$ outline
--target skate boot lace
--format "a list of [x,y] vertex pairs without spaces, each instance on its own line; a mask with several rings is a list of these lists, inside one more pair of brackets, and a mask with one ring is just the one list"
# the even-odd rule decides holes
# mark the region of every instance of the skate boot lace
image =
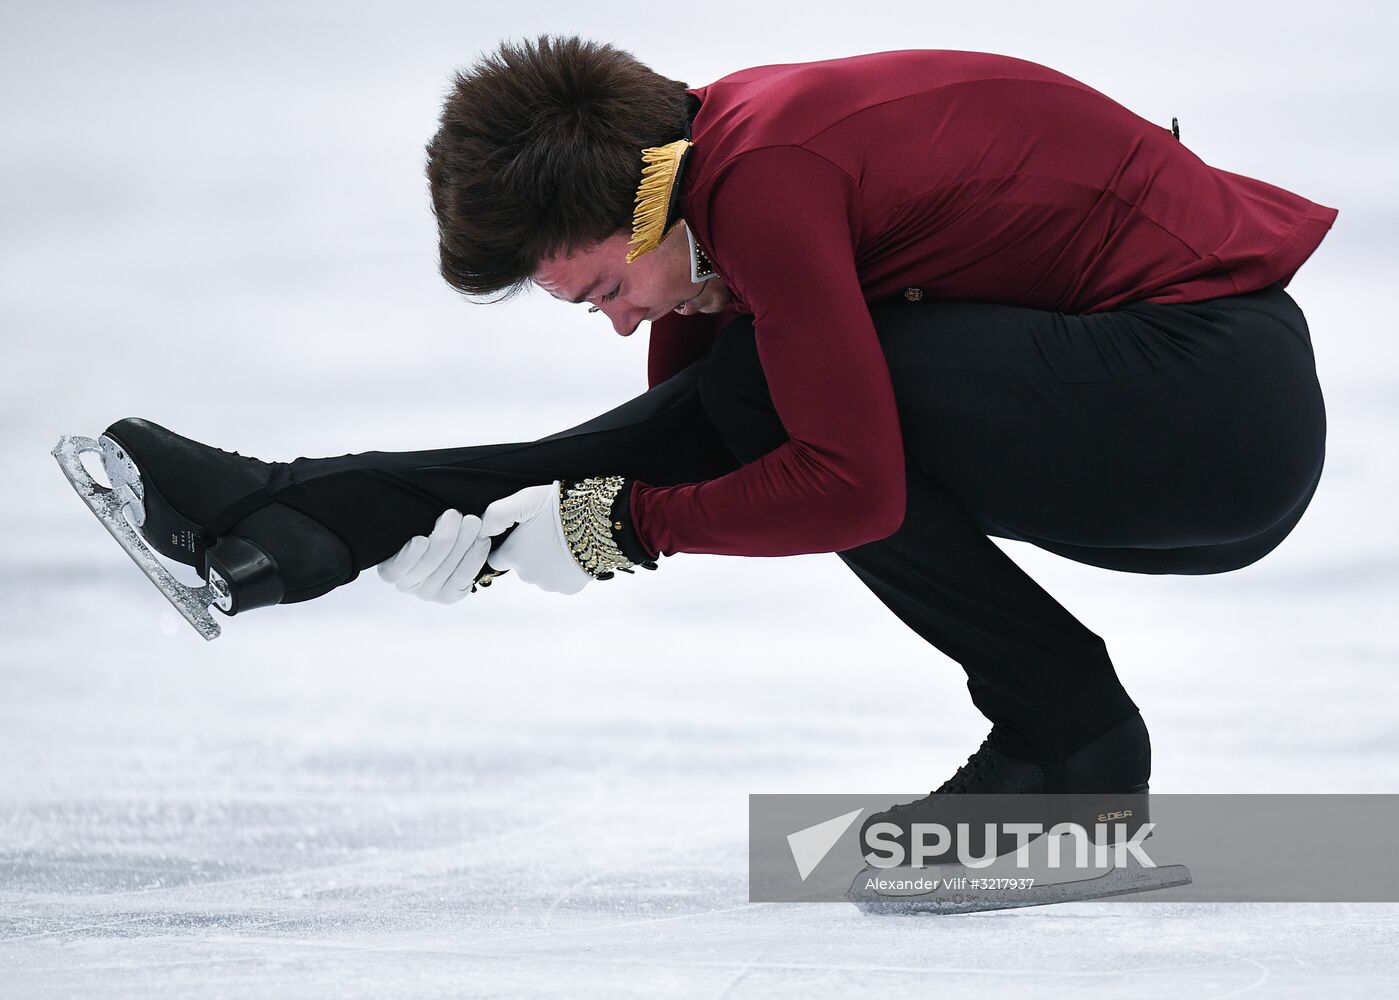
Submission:
[[964,792],[967,788],[975,785],[998,766],[999,758],[990,752],[990,739],[989,735],[981,745],[950,778],[923,798],[912,802],[893,805],[887,812],[894,814],[899,814],[934,801],[940,797]]
[[244,456],[237,450],[230,451],[226,449],[216,448],[212,446],[204,445],[219,454],[240,459],[241,462],[264,466],[271,464],[266,461],[253,456]]
[[996,769],[1000,758],[991,752],[989,735],[977,750],[957,771],[954,775],[930,794],[959,794],[980,783],[982,779]]

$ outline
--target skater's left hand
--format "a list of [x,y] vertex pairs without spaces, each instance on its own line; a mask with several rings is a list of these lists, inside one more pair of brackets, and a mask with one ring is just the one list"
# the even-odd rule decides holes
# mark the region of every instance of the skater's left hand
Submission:
[[423,599],[446,604],[454,603],[472,591],[474,581],[491,551],[491,538],[481,532],[481,519],[475,515],[462,515],[459,511],[448,509],[439,517],[430,536],[415,536],[393,557],[378,566],[380,578],[394,584],[401,591]]
[[556,480],[552,484],[528,487],[488,505],[482,516],[482,536],[496,536],[513,525],[519,525],[490,555],[491,566],[498,570],[514,570],[521,580],[551,592],[575,595],[594,578],[578,564],[565,538],[560,518],[560,482]]

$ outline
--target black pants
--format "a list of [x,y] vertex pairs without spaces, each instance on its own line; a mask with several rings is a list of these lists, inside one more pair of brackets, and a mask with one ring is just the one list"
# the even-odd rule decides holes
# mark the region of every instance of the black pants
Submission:
[[[1067,315],[998,305],[930,302],[878,304],[871,309],[891,371],[907,456],[907,508],[902,528],[889,537],[838,554],[865,585],[908,626],[965,668],[973,703],[992,721],[996,745],[1012,755],[1049,761],[1062,758],[1137,710],[1116,675],[1104,643],[1033,581],[986,536],[1022,540],[1079,562],[1135,573],[1209,574],[1246,567],[1272,550],[1296,525],[1317,487],[1324,459],[1325,413],[1306,321],[1291,297],[1277,288],[1190,305],[1135,304],[1107,314]],[[589,422],[535,442],[410,453],[376,453],[294,462],[279,473],[279,496],[321,520],[351,543],[361,569],[387,558],[412,534],[426,533],[448,505],[472,513],[522,487],[561,478],[623,473],[656,485],[703,481],[755,460],[785,440],[757,356],[750,320],[728,326],[708,356],[658,387]]]

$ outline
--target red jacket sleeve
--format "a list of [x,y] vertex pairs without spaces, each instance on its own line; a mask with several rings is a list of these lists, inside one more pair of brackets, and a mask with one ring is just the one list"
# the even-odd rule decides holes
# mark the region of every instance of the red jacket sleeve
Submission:
[[711,481],[670,487],[634,486],[631,507],[639,539],[650,551],[668,555],[679,552],[772,556],[844,550],[887,536],[903,522],[906,492],[902,438],[888,368],[858,279],[854,250],[859,234],[858,190],[852,178],[827,160],[800,147],[779,146],[746,152],[725,168],[708,200],[713,258],[732,289],[753,311],[757,348],[774,404],[790,440],[755,462]]

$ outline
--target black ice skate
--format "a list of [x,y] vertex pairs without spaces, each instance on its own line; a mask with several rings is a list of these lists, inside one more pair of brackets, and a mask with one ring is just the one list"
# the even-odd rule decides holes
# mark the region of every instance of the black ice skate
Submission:
[[[1190,871],[1183,865],[1143,866],[1126,847],[1150,835],[1148,784],[1150,773],[1150,738],[1139,714],[1134,715],[1060,762],[1044,764],[1013,758],[995,747],[995,731],[953,776],[925,798],[870,815],[861,827],[860,845],[881,844],[877,859],[891,861],[891,866],[870,865],[854,880],[847,898],[866,912],[965,912],[1099,898],[1191,883]],[[1055,830],[1081,832],[1084,852],[1099,859],[1098,869],[1072,872],[1083,877],[1055,880],[1065,872],[1057,866],[1023,886],[978,889],[983,871],[964,862],[997,864],[999,873],[1012,874],[1004,864],[1025,841],[1003,830],[1004,823],[1033,823],[1056,839]],[[914,824],[937,825],[951,834],[931,850],[925,839],[913,839]],[[941,890],[907,893],[902,885],[940,885]],[[995,840],[987,842],[987,823],[995,823]],[[1077,843],[1061,848],[1067,857],[1080,847]],[[1055,843],[1050,858],[1060,858],[1061,845]]]
[[[308,515],[275,501],[267,489],[274,465],[215,449],[179,436],[149,421],[131,418],[114,423],[99,439],[63,436],[52,451],[64,474],[92,511],[173,605],[208,640],[221,634],[208,609],[215,606],[230,616],[254,608],[311,599],[353,579],[358,571],[344,542]],[[197,589],[177,581],[154,553],[195,568],[207,583]],[[82,455],[90,452],[99,455],[111,488],[96,482],[83,465]]]

